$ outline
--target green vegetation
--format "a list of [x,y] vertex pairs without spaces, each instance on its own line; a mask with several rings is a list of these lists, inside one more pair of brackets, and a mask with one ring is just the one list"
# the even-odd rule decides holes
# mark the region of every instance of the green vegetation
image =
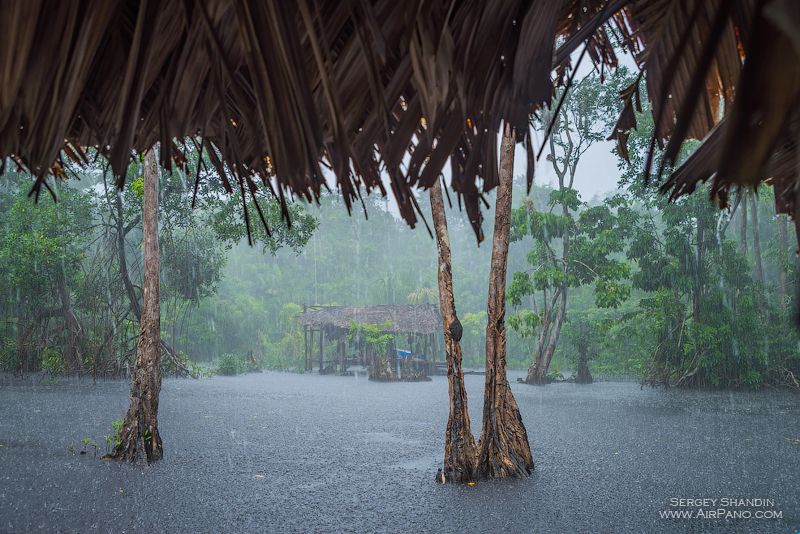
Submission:
[[104,436],[104,438],[106,445],[106,452],[110,453],[113,448],[121,444],[120,433],[125,420],[121,419],[116,419],[111,422],[111,427],[112,433]]
[[[21,373],[40,372],[50,380],[63,374],[90,374],[96,377],[116,376],[132,369],[138,330],[138,315],[141,303],[142,250],[141,246],[142,184],[140,165],[132,165],[125,190],[117,192],[100,168],[71,169],[80,173],[80,181],[60,181],[54,185],[58,202],[45,195],[36,204],[28,195],[30,176],[7,172],[0,180],[0,369]],[[196,361],[211,361],[217,354],[201,348],[214,333],[213,319],[204,316],[197,319],[207,323],[195,329],[195,312],[217,294],[231,250],[247,236],[246,225],[241,222],[241,203],[235,196],[220,197],[212,186],[218,177],[201,173],[203,185],[197,189],[195,210],[191,208],[194,192],[181,172],[163,173],[160,189],[159,238],[161,249],[161,322],[165,353],[162,363],[164,373],[188,372],[197,377],[206,372]],[[299,251],[318,223],[298,205],[289,206],[293,221],[291,230],[281,218],[280,208],[270,199],[261,195],[260,205],[271,232],[269,236],[262,227],[252,226],[252,238],[259,250],[274,253],[284,246]]]
[[[601,86],[593,75],[579,83],[567,98],[542,163],[554,167],[555,184],[534,183],[529,195],[522,176],[515,180],[508,285],[508,367],[525,370],[544,354],[543,381],[575,375],[582,353],[594,378],[623,377],[670,385],[757,388],[764,384],[797,386],[800,367],[797,331],[791,325],[796,266],[794,226],[775,214],[772,191],[745,192],[730,201],[732,209],[719,211],[704,188],[671,204],[658,190],[659,184],[641,180],[653,124],[648,108],[637,114],[638,129],[630,133],[628,161],[619,160],[619,189],[605,198],[581,199],[575,179],[581,154],[607,137],[619,90],[632,80],[624,69]],[[259,224],[253,199],[247,200],[253,246],[249,246],[239,196],[219,196],[219,177],[203,168],[193,210],[195,164],[188,173],[162,173],[160,214],[162,338],[170,351],[162,360],[163,373],[177,373],[184,367],[197,377],[213,373],[233,375],[264,368],[301,372],[304,368],[304,333],[297,320],[305,305],[363,305],[437,302],[436,246],[424,228],[411,229],[398,218],[386,198],[364,197],[364,213],[349,214],[336,192],[322,195],[317,206],[290,203],[291,229],[282,221],[279,206],[267,194],[258,197],[270,234]],[[141,297],[141,167],[132,164],[125,189],[118,193],[99,168],[79,171],[81,179],[57,182],[58,203],[43,195],[36,205],[27,196],[30,177],[8,172],[0,179],[0,369],[21,373],[38,372],[49,381],[66,374],[114,376],[132,369],[138,325],[134,309]],[[465,368],[483,368],[490,246],[477,246],[466,214],[454,207],[448,210],[455,298],[461,325]],[[380,354],[393,340],[365,325],[353,325],[350,332]],[[428,203],[421,192],[417,201],[429,222]],[[335,340],[326,339],[325,354],[336,353]],[[686,143],[678,161],[690,153],[696,143]],[[483,224],[490,244],[490,224]],[[483,216],[492,221],[491,207]]]

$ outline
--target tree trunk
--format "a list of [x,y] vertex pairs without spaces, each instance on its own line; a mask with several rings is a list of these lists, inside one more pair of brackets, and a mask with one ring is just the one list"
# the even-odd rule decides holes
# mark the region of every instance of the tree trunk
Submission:
[[506,124],[501,147],[499,182],[497,188],[487,310],[486,351],[486,379],[484,395],[483,425],[479,446],[477,470],[485,478],[517,477],[529,475],[534,466],[526,431],[506,376],[506,332],[504,320],[505,308],[505,291],[512,197],[514,149],[514,135],[510,125]]
[[753,193],[750,197],[752,214],[752,226],[753,248],[755,259],[755,272],[757,281],[763,286],[765,283],[762,260],[761,253],[759,229],[757,194]]
[[552,359],[560,336],[560,332],[564,322],[567,302],[567,289],[564,285],[561,290],[559,307],[550,335],[545,351],[543,360],[543,364],[540,370],[541,375],[536,378],[546,381]]
[[[537,337],[537,341],[534,354],[533,363],[529,366],[526,379],[526,383],[533,385],[547,383],[538,380],[537,377],[541,376],[540,370],[544,365],[544,350],[550,332],[552,311],[548,305],[548,299],[546,287],[543,291],[543,311],[542,315],[543,319],[541,328]],[[545,371],[544,376],[547,376]]]
[[16,305],[16,321],[15,325],[16,331],[16,341],[17,371],[20,376],[32,369],[31,362],[31,352],[28,346],[28,337],[26,334],[29,329],[26,325],[26,319],[22,302],[18,301]]
[[543,328],[542,336],[537,344],[537,355],[533,365],[529,368],[526,383],[534,385],[544,385],[549,383],[548,375],[550,366],[557,344],[564,321],[567,299],[566,293],[567,289],[565,286],[561,286],[558,290],[559,303],[555,318],[548,318]]
[[466,390],[462,365],[462,352],[460,341],[463,332],[463,328],[457,316],[452,283],[451,256],[449,237],[442,195],[441,187],[437,182],[429,190],[432,215],[437,244],[438,258],[438,284],[440,308],[442,320],[446,362],[448,367],[448,377],[450,406],[445,439],[444,468],[442,474],[442,482],[451,482],[462,483],[474,480],[477,457],[477,448],[471,431]]
[[70,291],[63,277],[60,277],[59,284],[59,290],[62,306],[62,313],[66,338],[66,344],[63,357],[65,365],[65,372],[69,374],[81,371],[83,364],[79,344],[82,337],[83,330],[80,322],[74,312],[72,304]]
[[144,254],[144,273],[142,307],[137,354],[131,387],[131,403],[118,438],[118,444],[109,456],[116,459],[148,463],[161,459],[163,455],[162,443],[158,429],[158,406],[161,383],[160,362],[161,349],[160,336],[158,210],[158,165],[155,152],[152,148],[145,153],[144,172],[143,226]]
[[696,231],[696,244],[695,267],[693,275],[692,306],[692,312],[693,320],[699,323],[701,320],[701,306],[703,298],[704,260],[704,251],[705,231],[704,222],[702,218],[702,211],[698,210],[696,221],[697,226]]
[[782,309],[788,308],[787,289],[788,247],[788,238],[787,215],[783,214],[777,214],[779,254],[778,252],[779,271],[779,289],[778,293],[779,297],[779,304]]
[[588,368],[587,361],[587,357],[586,350],[580,350],[579,353],[579,358],[577,371],[575,381],[577,383],[586,384],[590,384],[593,382],[593,378]]
[[124,285],[130,302],[131,308],[137,320],[141,319],[141,308],[128,270],[126,252],[126,244],[125,239],[127,232],[124,223],[121,195],[118,191],[115,197],[116,221],[116,226],[118,255],[118,259],[121,276]]
[[747,191],[743,189],[740,193],[743,196],[741,202],[741,211],[739,239],[740,253],[747,258],[748,253],[747,234]]

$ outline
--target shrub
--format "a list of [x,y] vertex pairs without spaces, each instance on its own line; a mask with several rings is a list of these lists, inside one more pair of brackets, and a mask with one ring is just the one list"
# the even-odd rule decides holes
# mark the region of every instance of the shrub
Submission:
[[561,372],[557,371],[552,371],[547,374],[547,381],[550,382],[564,382],[565,380],[564,376]]
[[750,369],[744,373],[743,379],[743,383],[747,386],[753,389],[759,389],[764,383],[764,379],[760,372],[754,369]]
[[60,354],[52,349],[47,348],[42,351],[41,368],[47,375],[54,377],[62,375],[65,369],[63,360]]
[[230,353],[221,355],[217,360],[215,366],[217,375],[232,376],[244,373],[247,369],[246,363],[244,358],[238,355]]
[[15,340],[11,339],[0,340],[0,370],[9,371],[19,369],[22,363],[19,358]]

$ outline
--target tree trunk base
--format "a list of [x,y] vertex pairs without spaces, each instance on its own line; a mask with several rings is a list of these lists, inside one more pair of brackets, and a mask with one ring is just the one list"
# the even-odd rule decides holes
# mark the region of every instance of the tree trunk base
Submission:
[[593,382],[593,378],[587,366],[579,366],[578,370],[576,374],[575,382],[582,384],[590,384]]
[[532,385],[546,385],[550,383],[550,379],[544,374],[537,371],[538,370],[529,369],[526,379],[523,381],[527,384]]
[[102,458],[114,460],[125,461],[141,465],[145,465],[163,459],[163,446],[157,426],[145,422],[141,409],[133,405],[139,403],[134,401],[128,414],[117,438],[117,443],[111,453],[107,454]]
[[491,417],[484,416],[484,427],[479,444],[479,453],[477,471],[482,478],[524,478],[530,475],[535,467],[531,452],[526,430],[516,403],[511,392],[510,387],[507,383],[498,387],[506,390],[499,393],[498,397],[502,400],[497,405]]
[[453,339],[448,339],[446,347],[448,351],[448,376],[450,399],[450,412],[447,423],[445,441],[444,468],[442,472],[442,482],[451,483],[471,483],[477,479],[476,465],[479,453],[472,434],[468,412],[468,404],[461,364],[462,357],[460,345]]

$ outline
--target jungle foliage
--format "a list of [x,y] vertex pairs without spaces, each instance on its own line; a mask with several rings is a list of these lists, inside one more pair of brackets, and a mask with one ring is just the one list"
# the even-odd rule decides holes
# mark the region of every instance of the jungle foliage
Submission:
[[[632,377],[652,384],[756,388],[765,384],[799,386],[798,333],[791,323],[797,267],[794,230],[784,215],[776,215],[770,189],[741,191],[729,210],[717,210],[704,187],[675,202],[668,202],[655,182],[642,180],[653,124],[648,108],[636,114],[638,128],[630,132],[627,160],[619,159],[619,189],[603,198],[582,199],[574,181],[582,151],[603,141],[609,130],[615,93],[632,79],[623,69],[602,86],[594,75],[579,83],[566,99],[543,162],[553,166],[558,180],[554,184],[535,183],[528,195],[523,175],[515,179],[508,272],[508,367],[525,370],[552,344],[542,382],[576,374],[583,358],[593,378]],[[437,247],[422,223],[411,230],[386,199],[365,195],[363,209],[350,215],[336,192],[323,194],[318,204],[289,204],[293,225],[287,227],[273,198],[260,194],[246,201],[253,245],[249,246],[241,196],[220,195],[212,164],[202,167],[199,189],[181,171],[161,174],[160,206],[162,338],[170,357],[161,358],[168,373],[188,366],[195,374],[203,371],[191,361],[224,374],[264,368],[303,371],[305,339],[296,319],[306,305],[363,305],[437,302]],[[141,169],[132,165],[125,188],[118,193],[102,168],[81,169],[77,180],[55,182],[58,203],[45,194],[35,204],[29,196],[30,176],[6,171],[0,183],[0,368],[21,373],[118,375],[130,367],[134,356],[141,280]],[[490,246],[477,246],[467,215],[455,205],[448,207],[454,291],[463,330],[464,367],[483,367]],[[432,220],[422,193],[417,195],[425,220]],[[685,142],[678,163],[696,146]],[[324,351],[332,355],[336,348],[330,340]],[[269,234],[260,223],[259,209],[268,225]]]

